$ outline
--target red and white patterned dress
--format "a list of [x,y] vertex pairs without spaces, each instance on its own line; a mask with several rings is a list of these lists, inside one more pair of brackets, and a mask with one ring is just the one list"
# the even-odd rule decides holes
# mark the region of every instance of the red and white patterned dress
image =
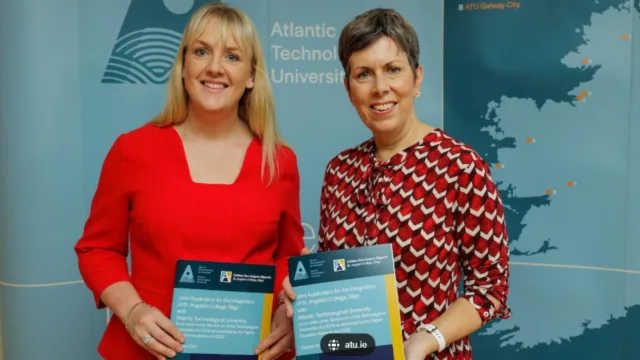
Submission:
[[[435,129],[418,142],[384,162],[375,157],[375,146],[371,138],[354,148],[343,151],[331,160],[326,169],[321,196],[321,207],[318,252],[387,243],[391,243],[393,247],[403,335],[405,339],[415,332],[419,324],[432,322],[448,309],[458,297],[458,286],[462,277],[466,278],[462,295],[476,308],[484,324],[498,317],[510,318],[510,311],[506,304],[508,292],[509,260],[508,242],[501,198],[492,180],[488,165],[474,150],[450,137],[440,129]],[[443,351],[428,358],[443,359],[472,359],[470,340],[466,337],[451,344]],[[505,304],[499,313],[487,298],[488,293]]]

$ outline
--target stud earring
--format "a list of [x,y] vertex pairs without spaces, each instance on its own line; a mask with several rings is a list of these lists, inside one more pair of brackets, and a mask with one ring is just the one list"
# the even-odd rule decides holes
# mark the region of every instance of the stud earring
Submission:
[[421,93],[422,92],[418,91],[415,96],[416,98],[420,97]]

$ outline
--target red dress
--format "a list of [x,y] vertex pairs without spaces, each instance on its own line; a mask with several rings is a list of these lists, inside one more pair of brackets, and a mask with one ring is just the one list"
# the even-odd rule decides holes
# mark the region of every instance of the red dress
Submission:
[[[375,156],[374,144],[371,139],[354,148],[343,151],[328,163],[322,188],[319,239],[319,251],[324,251],[387,243],[391,243],[394,251],[402,327],[405,340],[414,333],[419,324],[432,322],[448,309],[458,297],[458,285],[462,275],[466,278],[462,295],[476,308],[483,324],[497,317],[508,318],[511,312],[506,305],[509,271],[507,235],[501,198],[492,180],[489,167],[478,154],[467,146],[453,139],[437,128],[418,142],[382,163]],[[469,338],[465,337],[429,359],[472,359]],[[505,305],[499,313],[486,296],[491,294]]]
[[[171,127],[160,128],[152,125],[146,125],[118,137],[106,157],[83,234],[75,247],[82,277],[93,294],[98,308],[105,308],[99,297],[105,288],[118,281],[131,281],[143,300],[170,316],[176,259],[208,260],[278,265],[277,270],[275,294],[280,290],[282,281],[287,272],[286,257],[299,255],[304,246],[299,204],[299,176],[296,157],[292,151],[281,147],[278,153],[280,172],[276,181],[266,188],[261,182],[261,142],[255,138],[248,148],[241,171],[236,181],[229,185],[194,183],[191,178],[181,140],[176,130]],[[154,359],[148,352],[133,341],[118,318],[112,316],[97,350],[107,360],[139,360]],[[131,276],[127,265],[128,245],[131,253]],[[258,344],[247,344],[251,349]]]

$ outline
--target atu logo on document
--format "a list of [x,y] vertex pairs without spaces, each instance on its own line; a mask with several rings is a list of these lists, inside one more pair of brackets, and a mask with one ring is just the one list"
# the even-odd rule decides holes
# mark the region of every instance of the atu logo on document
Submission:
[[301,260],[297,264],[295,273],[294,278],[295,281],[309,279],[309,276]]
[[208,0],[132,0],[125,17],[102,77],[102,83],[117,84],[163,84],[168,81],[170,70],[179,47],[184,29],[192,13],[204,4],[212,2]]
[[193,283],[195,282],[194,277],[191,266],[189,265],[188,264],[180,279],[180,282],[183,283]]

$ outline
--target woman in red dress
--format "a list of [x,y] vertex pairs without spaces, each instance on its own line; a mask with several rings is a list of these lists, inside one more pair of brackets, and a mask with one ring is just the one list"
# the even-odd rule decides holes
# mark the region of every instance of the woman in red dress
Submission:
[[[195,12],[187,26],[171,73],[166,106],[158,117],[148,124],[119,136],[106,156],[84,231],[75,248],[82,277],[93,294],[97,308],[109,308],[113,314],[98,348],[100,355],[107,360],[135,360],[171,358],[181,351],[185,337],[170,320],[176,261],[182,259],[261,264],[277,264],[276,283],[280,285],[286,273],[286,258],[301,253],[304,247],[299,205],[299,178],[296,156],[284,143],[276,129],[273,98],[258,36],[252,22],[241,12],[219,3],[204,6]],[[292,326],[284,307],[275,305],[271,335],[261,344],[246,344],[260,353],[267,349],[265,360],[277,358],[290,347]],[[131,271],[126,263],[130,251]]]
[[[474,150],[438,129],[419,121],[414,110],[414,98],[419,96],[424,73],[419,63],[419,44],[415,31],[401,15],[392,10],[374,9],[357,16],[342,31],[339,42],[339,54],[345,73],[345,86],[351,102],[362,121],[372,133],[372,138],[359,145],[341,152],[328,163],[322,187],[318,251],[323,251],[391,243],[393,248],[406,360],[443,359],[472,359],[469,334],[497,317],[508,318],[511,312],[506,304],[508,292],[509,264],[508,238],[500,195],[491,178],[489,166]],[[290,299],[295,298],[287,278],[283,286]],[[458,285],[464,277],[463,293],[458,297]],[[293,314],[288,303],[288,316]]]

